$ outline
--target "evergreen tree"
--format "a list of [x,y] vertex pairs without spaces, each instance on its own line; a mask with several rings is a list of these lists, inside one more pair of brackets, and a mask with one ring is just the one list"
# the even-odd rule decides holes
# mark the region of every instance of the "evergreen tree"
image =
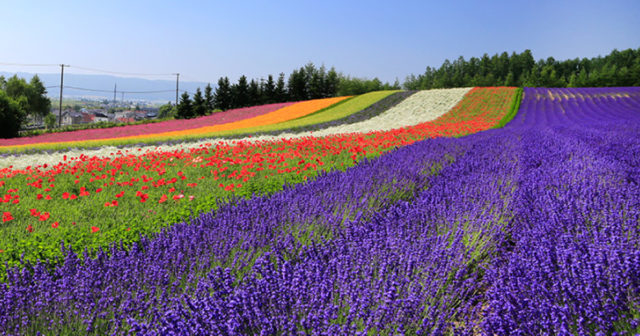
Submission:
[[246,76],[242,75],[239,79],[237,84],[233,85],[231,90],[232,94],[232,106],[235,108],[241,107],[245,107],[249,106],[250,100],[248,90],[249,90]]
[[207,111],[206,101],[203,96],[201,91],[198,87],[195,94],[194,93],[192,108],[192,117],[197,117],[206,115]]
[[294,70],[289,77],[287,87],[288,94],[290,99],[294,101],[308,100],[307,85],[305,69],[306,68],[302,67],[298,70]]
[[285,75],[284,73],[280,73],[277,81],[274,95],[275,97],[275,102],[283,102],[290,101],[291,99],[288,95],[285,83]]
[[208,113],[214,110],[215,108],[215,97],[211,86],[209,82],[205,88],[205,104],[207,112]]
[[325,87],[326,83],[326,70],[324,66],[322,66],[318,69],[314,69],[308,84],[309,98],[314,99],[323,98],[327,97]]
[[177,107],[177,112],[176,117],[180,119],[185,119],[192,118],[194,114],[193,111],[193,105],[188,93],[185,91],[181,96],[180,101]]
[[218,84],[215,92],[214,101],[214,108],[222,110],[227,110],[231,108],[233,96],[232,95],[230,83],[228,77],[222,77],[218,80]]
[[278,101],[278,100],[276,96],[276,85],[274,80],[273,75],[270,74],[265,84],[264,83],[263,94],[265,98],[264,103],[269,103],[267,104],[273,103]]
[[338,74],[335,69],[335,68],[332,67],[328,72],[325,80],[324,87],[324,96],[327,97],[333,97],[337,95],[339,83],[339,78]]
[[261,94],[258,82],[256,80],[252,79],[249,84],[248,89],[248,106],[255,106],[260,104],[261,102]]

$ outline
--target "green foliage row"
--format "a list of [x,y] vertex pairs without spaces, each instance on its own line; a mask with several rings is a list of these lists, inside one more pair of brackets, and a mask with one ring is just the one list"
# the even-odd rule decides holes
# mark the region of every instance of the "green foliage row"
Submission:
[[502,118],[494,128],[501,128],[503,127],[515,117],[519,109],[523,96],[523,88],[517,88],[515,94],[508,112],[507,113],[504,118]]
[[620,51],[614,49],[610,54],[604,57],[587,58],[558,61],[552,57],[541,59],[536,62],[530,50],[526,50],[519,54],[514,52],[510,55],[506,52],[490,56],[485,53],[481,58],[471,57],[468,61],[461,56],[453,62],[447,60],[438,68],[427,67],[425,72],[419,76],[411,75],[405,80],[404,84],[405,89],[413,90],[439,88],[482,86],[570,87],[599,87],[640,86],[640,48]]

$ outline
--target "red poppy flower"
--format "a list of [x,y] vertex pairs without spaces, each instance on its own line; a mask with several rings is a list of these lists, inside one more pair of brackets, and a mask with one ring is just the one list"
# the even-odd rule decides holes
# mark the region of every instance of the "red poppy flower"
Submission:
[[50,214],[47,212],[45,212],[41,214],[39,218],[40,221],[45,221],[49,219],[50,218]]
[[163,194],[158,202],[158,203],[162,203],[166,202],[168,198],[166,194]]
[[4,212],[3,215],[3,222],[7,222],[13,220],[14,218],[11,213],[12,212]]
[[54,229],[59,227],[59,223],[57,222],[55,222],[51,224],[52,228],[54,228]]
[[32,225],[28,225],[26,229],[27,231],[31,233],[32,231],[33,233],[33,229]]
[[99,231],[100,229],[98,227],[92,226],[91,229],[91,233],[95,233]]

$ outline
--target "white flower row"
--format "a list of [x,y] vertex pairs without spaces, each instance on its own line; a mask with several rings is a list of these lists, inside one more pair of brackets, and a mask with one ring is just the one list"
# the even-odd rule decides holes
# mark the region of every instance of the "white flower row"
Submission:
[[197,147],[210,143],[241,141],[269,141],[287,138],[297,138],[311,136],[319,137],[336,134],[378,131],[385,131],[418,124],[434,120],[447,112],[457,104],[471,88],[456,88],[454,89],[439,89],[420,91],[412,95],[394,107],[371,119],[352,124],[336,126],[312,132],[308,131],[299,133],[286,133],[275,136],[260,136],[235,140],[213,139],[208,139],[197,142],[190,142],[172,145],[128,147],[121,149],[111,146],[107,146],[96,149],[84,149],[72,148],[64,152],[40,153],[27,155],[9,156],[0,158],[0,168],[13,166],[13,169],[23,169],[29,166],[34,166],[46,164],[56,164],[66,159],[77,158],[81,155],[103,157],[112,157],[116,155],[141,154],[150,151],[172,151]]

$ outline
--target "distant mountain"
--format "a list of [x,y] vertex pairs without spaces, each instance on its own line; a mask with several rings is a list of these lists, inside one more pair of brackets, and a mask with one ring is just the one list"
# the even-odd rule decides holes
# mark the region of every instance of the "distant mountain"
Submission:
[[[65,73],[64,78],[64,83],[63,98],[84,98],[107,99],[112,100],[114,96],[113,92],[115,84],[117,92],[116,98],[119,102],[123,97],[121,91],[125,91],[124,95],[124,99],[128,101],[141,101],[160,102],[175,101],[175,92],[176,84],[175,80],[153,80],[129,77],[121,77],[109,75],[94,75]],[[43,73],[38,75],[46,87],[55,86],[47,89],[49,96],[53,98],[59,98],[60,73]],[[192,95],[199,86],[203,90],[207,83],[203,82],[186,82],[180,81],[179,86],[179,95],[186,91]],[[16,75],[29,81],[35,73],[12,73],[0,71],[0,75],[4,76],[7,78]],[[142,91],[166,91],[167,92],[147,93],[138,93]],[[101,89],[108,92],[100,92]],[[74,88],[90,89],[84,90]],[[211,83],[212,87],[216,83]],[[100,90],[98,91],[88,91],[90,90]]]

